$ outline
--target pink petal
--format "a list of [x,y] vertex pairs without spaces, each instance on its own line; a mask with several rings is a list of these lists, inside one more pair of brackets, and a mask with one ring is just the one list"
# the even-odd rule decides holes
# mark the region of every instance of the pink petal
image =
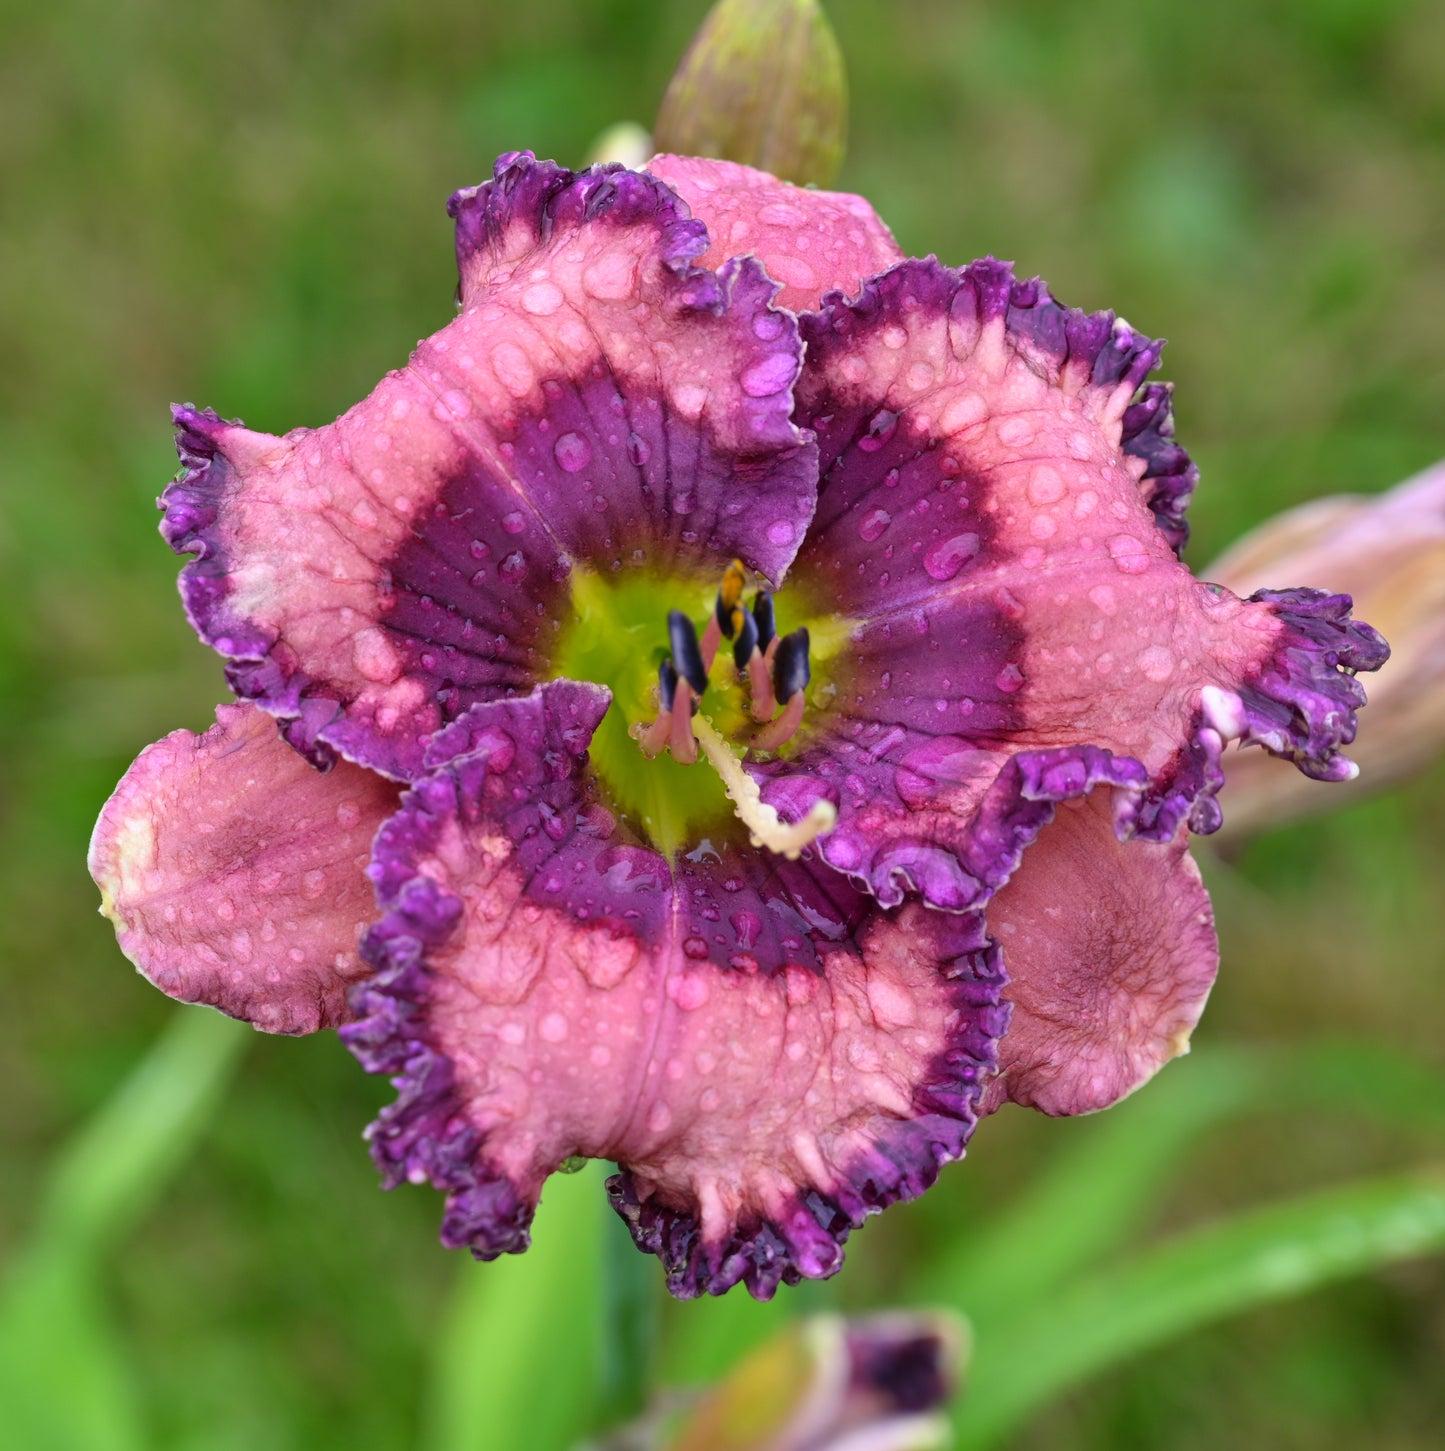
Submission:
[[715,275],[691,264],[707,237],[670,190],[648,175],[604,168],[578,175],[525,156],[502,158],[493,181],[453,197],[463,311],[337,423],[272,439],[189,407],[176,410],[184,475],[165,492],[165,531],[174,548],[200,556],[182,574],[186,605],[201,635],[229,659],[232,687],[284,720],[295,745],[323,756],[330,750],[404,780],[418,770],[425,738],[472,703],[528,688],[549,675],[548,655],[567,615],[569,572],[638,566],[711,576],[736,555],[773,580],[786,571],[812,515],[816,476],[812,446],[791,421],[792,391],[802,356],[794,319],[771,306],[774,289],[755,262],[732,262]]
[[1003,1019],[997,961],[978,920],[908,907],[888,914],[822,867],[725,846],[673,862],[635,843],[594,796],[582,771],[587,742],[608,701],[600,687],[557,681],[522,699],[477,706],[435,744],[436,771],[416,784],[377,841],[376,873],[385,912],[364,948],[379,973],[364,995],[367,1013],[345,1036],[368,1069],[396,1074],[401,1097],[371,1130],[375,1156],[391,1182],[424,1176],[449,1193],[442,1238],[486,1258],[522,1248],[544,1178],[574,1154],[616,1161],[613,1197],[639,1244],[664,1258],[674,1294],[719,1293],[740,1281],[764,1298],[781,1282],[832,1274],[848,1231],[885,1204],[920,1193],[965,1144]]
[[1003,948],[1013,1014],[1000,1048],[1000,1076],[989,1084],[985,1099],[990,1110],[1006,1099],[1054,1114],[1076,1114],[1105,1108],[1142,1084],[1168,1060],[1188,1050],[1189,1035],[1201,1015],[1217,970],[1218,954],[1209,901],[1182,832],[1169,843],[1117,842],[1108,801],[1100,794],[1063,805],[1023,857],[1020,867],[987,906],[988,927]]
[[142,752],[102,811],[91,843],[89,865],[102,893],[102,911],[114,922],[122,950],[156,986],[179,1001],[207,1003],[266,1032],[302,1034],[348,1021],[347,990],[370,971],[356,954],[360,934],[375,914],[375,897],[365,874],[372,837],[397,804],[398,788],[369,772],[343,762],[327,775],[315,770],[279,738],[274,720],[249,705],[221,705],[215,726],[201,736],[179,730]]
[[801,188],[739,163],[663,154],[648,162],[648,170],[671,186],[707,226],[710,243],[700,265],[716,267],[731,256],[756,255],[771,278],[782,284],[778,304],[797,312],[815,309],[824,293],[836,289],[853,296],[864,280],[902,260],[903,253],[868,201],[856,195]]
[[835,616],[830,629],[847,643],[815,671],[810,737],[788,759],[749,766],[769,802],[791,820],[824,795],[839,809],[838,827],[819,844],[822,857],[889,905],[910,888],[949,911],[975,906],[1005,875],[1021,837],[994,838],[989,825],[1010,758],[1034,757],[1064,788],[1043,788],[1050,801],[1086,790],[1095,755],[1136,764],[1133,780],[1106,773],[1133,798],[1119,805],[1118,830],[1167,842],[1184,820],[1201,832],[1217,826],[1221,747],[1233,737],[1258,742],[1314,776],[1337,780],[1351,770],[1339,749],[1352,739],[1363,693],[1351,672],[1378,666],[1386,651],[1377,633],[1349,619],[1349,600],[1300,589],[1243,600],[1193,578],[1176,558],[1179,463],[1160,445],[1167,431],[1156,406],[1139,424],[1148,443],[1131,453],[1128,418],[1160,348],[1111,315],[1063,310],[1038,282],[1017,282],[1006,265],[988,259],[958,271],[912,260],[869,282],[855,303],[835,299],[800,321],[810,351],[799,393],[800,418],[819,433],[821,478],[818,514],[776,609]]

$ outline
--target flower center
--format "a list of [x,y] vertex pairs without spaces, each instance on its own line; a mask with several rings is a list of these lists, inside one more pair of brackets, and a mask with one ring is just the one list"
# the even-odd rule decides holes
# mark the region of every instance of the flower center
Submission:
[[[799,823],[784,823],[762,802],[733,745],[756,752],[786,751],[804,723],[812,652],[808,626],[777,636],[772,596],[762,588],[744,603],[744,568],[736,560],[725,572],[721,585],[697,578],[640,576],[616,579],[578,571],[572,581],[572,613],[552,660],[552,675],[604,684],[613,692],[613,703],[591,741],[590,763],[614,810],[665,855],[730,834],[735,820],[746,826],[754,843],[792,858],[835,823],[836,813],[822,802]],[[701,634],[693,620],[708,612]]]

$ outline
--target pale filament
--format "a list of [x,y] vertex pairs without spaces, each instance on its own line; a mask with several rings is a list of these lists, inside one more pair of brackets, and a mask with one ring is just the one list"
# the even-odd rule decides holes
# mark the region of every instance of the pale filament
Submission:
[[[817,800],[801,820],[791,824],[783,822],[774,808],[762,801],[760,788],[743,770],[739,761],[705,715],[700,714],[691,721],[696,741],[721,779],[738,817],[749,831],[752,845],[765,848],[790,860],[796,860],[805,848],[836,826],[837,812],[831,801]],[[800,691],[794,699],[800,701],[803,695]]]

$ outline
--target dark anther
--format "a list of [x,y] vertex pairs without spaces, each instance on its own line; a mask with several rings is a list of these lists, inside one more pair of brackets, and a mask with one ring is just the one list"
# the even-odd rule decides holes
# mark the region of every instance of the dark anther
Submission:
[[754,597],[752,612],[758,634],[758,649],[766,651],[776,634],[775,620],[772,596],[765,590],[759,590]]
[[685,680],[697,695],[703,695],[707,685],[707,671],[693,622],[680,610],[673,610],[668,615],[669,635],[673,664],[679,677]]
[[778,701],[785,705],[800,691],[804,689],[810,680],[809,633],[804,626],[780,639],[773,665],[773,684]]
[[733,656],[736,667],[740,674],[746,674],[749,662],[758,646],[758,630],[752,615],[740,605],[735,612],[740,621],[733,649]]
[[658,689],[660,712],[669,712],[673,706],[678,678],[677,673],[669,659],[659,663],[658,676]]

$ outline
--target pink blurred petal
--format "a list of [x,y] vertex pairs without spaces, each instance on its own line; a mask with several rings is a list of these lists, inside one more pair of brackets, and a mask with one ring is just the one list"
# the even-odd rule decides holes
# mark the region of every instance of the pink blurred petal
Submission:
[[375,914],[375,897],[365,873],[375,832],[397,805],[398,788],[371,773],[343,762],[327,775],[312,768],[281,740],[271,717],[248,705],[221,705],[215,726],[201,736],[179,730],[142,752],[103,809],[91,843],[89,864],[123,951],[157,987],[179,1001],[207,1003],[266,1032],[302,1034],[348,1021],[347,989],[370,972],[357,955],[358,938]]
[[1391,642],[1392,655],[1368,686],[1370,704],[1351,752],[1360,769],[1359,778],[1327,792],[1260,751],[1231,752],[1223,758],[1228,784],[1226,835],[1237,836],[1340,805],[1359,795],[1378,790],[1429,764],[1445,750],[1445,464],[1438,464],[1381,495],[1324,497],[1269,519],[1233,546],[1203,573],[1241,594],[1258,588],[1268,579],[1305,580],[1352,597],[1356,611],[1371,620]]

